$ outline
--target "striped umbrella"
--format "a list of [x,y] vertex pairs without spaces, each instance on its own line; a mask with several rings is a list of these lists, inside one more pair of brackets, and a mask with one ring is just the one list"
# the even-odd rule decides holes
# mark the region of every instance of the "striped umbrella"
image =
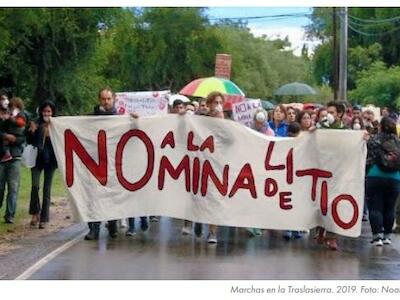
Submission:
[[206,98],[208,94],[214,91],[220,92],[226,95],[235,95],[244,96],[244,94],[236,84],[231,81],[227,79],[214,77],[210,77],[204,78],[197,79],[191,82],[184,87],[179,93],[183,95],[190,96]]

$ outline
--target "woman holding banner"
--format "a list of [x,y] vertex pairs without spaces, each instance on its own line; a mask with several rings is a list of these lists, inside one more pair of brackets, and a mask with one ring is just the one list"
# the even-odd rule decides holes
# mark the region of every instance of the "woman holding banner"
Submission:
[[[222,93],[218,92],[211,92],[207,97],[206,99],[206,103],[209,110],[208,116],[218,118],[224,118],[223,106],[224,102],[224,97]],[[214,225],[210,224],[209,227],[209,233],[207,238],[207,242],[211,244],[216,244],[217,242],[217,225]],[[195,223],[195,227],[194,230],[197,237],[200,237],[202,234],[202,224],[200,223]]]

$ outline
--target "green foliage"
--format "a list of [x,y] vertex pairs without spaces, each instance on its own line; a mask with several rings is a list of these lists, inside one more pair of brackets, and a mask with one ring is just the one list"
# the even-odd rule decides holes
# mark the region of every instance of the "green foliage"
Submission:
[[[390,20],[391,18],[400,16],[400,8],[361,8],[353,7],[348,10],[349,19],[348,42],[349,47],[348,52],[348,90],[358,88],[360,74],[363,74],[363,82],[365,82],[365,74],[363,71],[368,70],[374,62],[382,61],[389,66],[394,66],[400,64],[400,45],[398,42],[400,38],[400,20]],[[322,83],[327,78],[332,84],[332,57],[333,53],[332,40],[332,16],[333,8],[314,8],[311,18],[311,23],[307,28],[307,33],[309,38],[318,39],[323,43],[315,49],[313,64],[314,66],[314,76],[318,83]],[[337,29],[339,42],[340,15],[337,19],[338,25]],[[384,101],[392,101],[388,93],[381,96],[388,99]]]
[[49,99],[55,101],[59,111],[64,114],[80,114],[90,112],[97,101],[97,90],[106,85],[117,91],[161,90],[169,89],[176,93],[185,85],[194,79],[201,77],[213,76],[216,53],[228,53],[232,55],[233,80],[245,91],[248,97],[271,97],[278,87],[288,82],[297,81],[313,84],[312,65],[305,48],[302,57],[296,57],[286,48],[291,45],[287,39],[270,41],[267,37],[256,38],[249,31],[245,23],[225,21],[214,25],[210,24],[205,14],[205,8],[149,8],[137,9],[115,8],[80,8],[0,9],[0,61],[2,65],[0,72],[0,86],[15,95],[22,97],[30,110],[34,110],[40,102]]
[[230,53],[233,59],[232,72],[232,80],[240,86],[248,96],[255,98],[272,97],[277,89],[284,84],[296,81],[311,83],[311,78],[309,70],[309,63],[301,57],[295,57],[291,51],[286,51],[281,48],[281,43],[267,40],[263,37],[257,38],[252,35],[247,28],[237,28],[229,26],[219,26],[214,29],[217,35],[222,42],[224,53]]
[[349,98],[353,101],[360,102],[366,104],[370,103],[380,107],[385,106],[391,107],[399,109],[400,107],[400,67],[386,67],[384,63],[380,61],[373,63],[369,69],[361,72],[357,81],[357,88],[353,90],[349,93]]

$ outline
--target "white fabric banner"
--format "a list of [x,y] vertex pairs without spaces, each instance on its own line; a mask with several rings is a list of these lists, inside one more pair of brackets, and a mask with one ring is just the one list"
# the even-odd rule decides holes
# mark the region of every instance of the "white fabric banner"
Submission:
[[130,92],[116,93],[116,109],[119,114],[128,114],[132,112],[137,112],[141,116],[164,115],[168,114],[168,104],[170,93],[170,91],[147,91],[143,92]]
[[248,127],[252,127],[254,123],[254,114],[257,109],[262,108],[261,100],[259,99],[252,99],[248,98],[247,101],[246,101],[239,103],[232,104],[232,115],[234,120]]
[[324,130],[302,134],[297,138],[281,138],[267,137],[233,121],[200,116],[167,115],[163,117],[148,117],[136,119],[126,116],[57,117],[52,119],[50,132],[58,163],[72,199],[77,217],[83,221],[95,221],[154,215],[166,216],[219,225],[276,229],[306,230],[318,226],[342,235],[356,237],[360,235],[364,195],[364,185],[366,146],[360,131]]

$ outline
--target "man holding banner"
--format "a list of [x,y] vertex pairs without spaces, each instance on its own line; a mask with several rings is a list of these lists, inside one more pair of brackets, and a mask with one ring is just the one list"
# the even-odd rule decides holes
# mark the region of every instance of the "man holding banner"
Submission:
[[[98,94],[99,105],[95,106],[93,115],[101,115],[105,116],[110,115],[116,115],[117,113],[114,105],[115,101],[115,96],[113,92],[110,88],[107,87],[100,90]],[[89,222],[88,225],[90,232],[85,236],[85,240],[98,240],[99,238],[100,228],[101,222]],[[113,238],[117,237],[118,228],[117,227],[117,221],[115,220],[108,221],[108,226],[109,236]]]

